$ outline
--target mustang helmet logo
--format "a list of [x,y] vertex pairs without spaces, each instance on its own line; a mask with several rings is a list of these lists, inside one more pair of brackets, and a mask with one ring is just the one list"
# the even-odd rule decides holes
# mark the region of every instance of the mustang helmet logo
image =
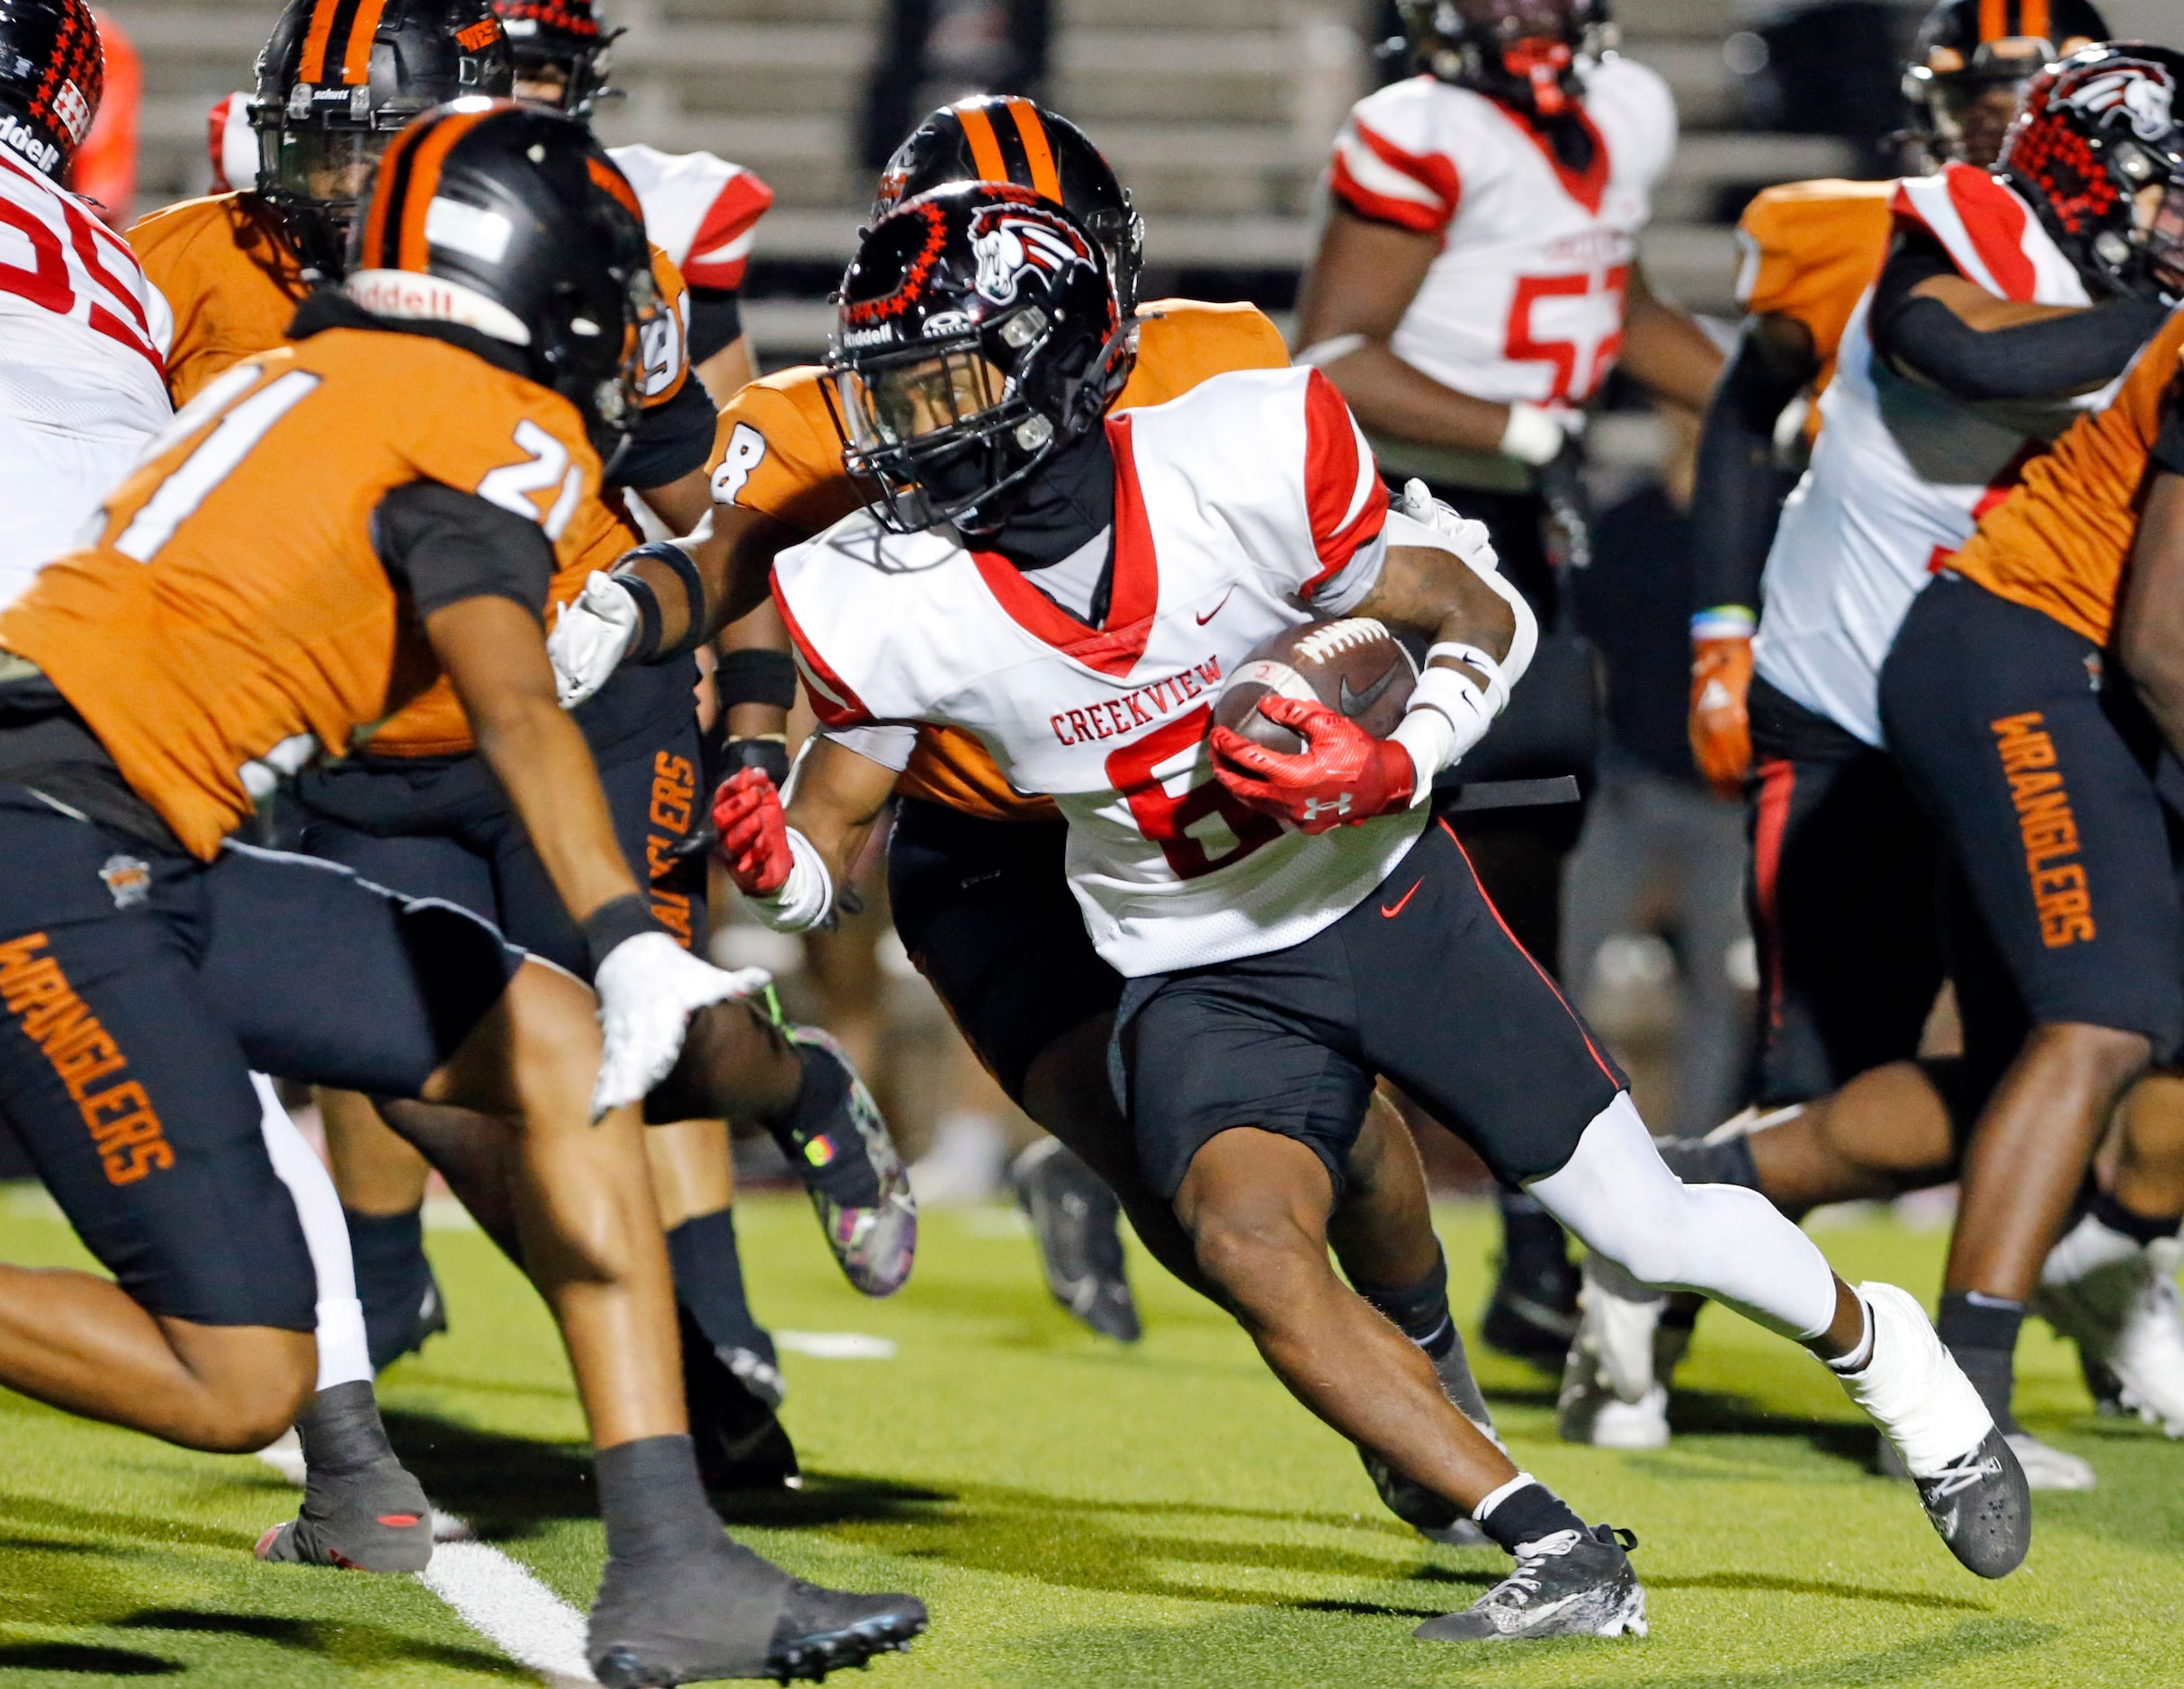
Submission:
[[2173,130],[2174,84],[2154,67],[2129,62],[2089,79],[2067,96],[2067,103],[2075,109],[2104,119],[2120,109],[2127,118],[2135,137],[2151,144],[2164,140]]
[[973,237],[971,245],[976,260],[975,287],[980,295],[1001,307],[1014,303],[1025,276],[1038,273],[1058,274],[1082,255],[1077,245],[1061,230],[1043,221],[1023,217],[1004,217]]

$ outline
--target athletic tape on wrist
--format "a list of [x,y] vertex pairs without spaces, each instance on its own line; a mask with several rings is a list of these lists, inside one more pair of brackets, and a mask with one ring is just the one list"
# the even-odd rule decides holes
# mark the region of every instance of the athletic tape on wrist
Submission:
[[760,922],[776,932],[801,933],[819,924],[831,910],[835,894],[829,872],[816,846],[798,829],[791,826],[785,830],[792,864],[787,878],[778,890],[765,897],[747,896],[747,901]]
[[715,688],[722,710],[746,704],[757,704],[787,710],[794,706],[798,681],[794,659],[788,653],[762,649],[738,649],[721,652],[715,672]]
[[1511,688],[1498,659],[1480,647],[1463,641],[1441,641],[1430,646],[1426,656],[1428,667],[1436,657],[1443,657],[1464,665],[1483,674],[1487,678],[1486,699],[1496,717],[1508,706]]
[[594,977],[608,955],[627,940],[650,932],[664,931],[654,916],[647,898],[633,892],[613,899],[594,911],[579,924]]
[[[684,633],[672,647],[655,651],[662,658],[686,655],[704,641],[705,594],[703,578],[694,559],[679,546],[665,541],[653,541],[622,556],[613,577],[626,586],[640,578],[627,572],[631,564],[643,558],[669,567],[676,576],[685,592],[686,620]],[[659,606],[655,596],[652,613],[656,620],[659,615]],[[658,646],[658,628],[655,621],[653,641]]]
[[1696,612],[1690,620],[1690,635],[1695,639],[1748,639],[1753,637],[1756,626],[1756,616],[1750,609],[1738,605],[1720,605]]
[[1453,667],[1430,666],[1421,674],[1410,702],[1406,724],[1410,715],[1429,710],[1446,719],[1451,730],[1451,741],[1440,762],[1426,773],[1426,778],[1455,763],[1484,737],[1496,713],[1485,691],[1470,676]]

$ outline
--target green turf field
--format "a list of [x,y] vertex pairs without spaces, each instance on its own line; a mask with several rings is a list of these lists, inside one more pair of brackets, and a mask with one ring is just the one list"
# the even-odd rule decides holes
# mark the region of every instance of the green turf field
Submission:
[[[815,1580],[916,1591],[933,1606],[933,1633],[864,1683],[1026,1685],[2154,1685],[2184,1683],[2184,1452],[2142,1427],[2095,1421],[2067,1353],[2037,1330],[2019,1355],[2029,1422],[2099,1467],[2096,1495],[2042,1497],[2031,1560],[2000,1586],[1959,1571],[1902,1487],[1863,1473],[1866,1436],[1819,1366],[1718,1311],[1703,1320],[1669,1452],[1603,1454],[1556,1443],[1544,1381],[1485,1356],[1480,1367],[1517,1457],[1593,1516],[1636,1529],[1654,1632],[1649,1640],[1457,1649],[1410,1641],[1418,1618],[1464,1604],[1498,1574],[1499,1554],[1429,1546],[1382,1513],[1354,1455],[1287,1399],[1232,1326],[1139,1263],[1149,1337],[1128,1354],[1085,1335],[1049,1304],[1011,1214],[996,1209],[928,1215],[916,1278],[891,1303],[864,1303],[839,1280],[800,1201],[760,1199],[739,1220],[758,1312],[779,1329],[891,1338],[894,1359],[789,1358],[789,1422],[811,1479],[804,1493],[745,1521],[754,1545]],[[255,1534],[291,1510],[295,1493],[252,1459],[195,1456],[0,1395],[0,1685],[89,1685],[165,1676],[208,1685],[536,1684],[416,1582],[255,1563]],[[602,1554],[567,1372],[537,1300],[474,1232],[431,1236],[455,1329],[381,1381],[394,1437],[434,1497],[580,1606]],[[1933,1292],[1942,1241],[1884,1222],[1821,1234],[1839,1266]],[[0,1258],[39,1264],[80,1259],[67,1231],[21,1192],[0,1194]],[[1476,1309],[1490,1233],[1487,1210],[1453,1207],[1441,1216],[1463,1309]]]

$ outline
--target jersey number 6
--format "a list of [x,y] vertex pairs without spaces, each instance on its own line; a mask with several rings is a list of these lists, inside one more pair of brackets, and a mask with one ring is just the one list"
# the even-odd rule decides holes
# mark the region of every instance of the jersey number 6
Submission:
[[1237,800],[1217,780],[1209,778],[1178,798],[1171,795],[1155,772],[1159,765],[1195,749],[1204,739],[1212,722],[1212,705],[1204,705],[1109,755],[1105,766],[1108,779],[1125,800],[1142,836],[1159,845],[1169,867],[1179,880],[1192,880],[1230,866],[1281,836],[1279,821]]

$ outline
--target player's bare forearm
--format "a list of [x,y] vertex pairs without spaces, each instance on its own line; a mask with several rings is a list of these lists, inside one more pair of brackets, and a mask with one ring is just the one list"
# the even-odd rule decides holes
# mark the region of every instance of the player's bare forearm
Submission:
[[[1498,661],[1508,655],[1516,634],[1516,616],[1509,604],[1459,558],[1447,551],[1428,547],[1393,546],[1374,590],[1353,613],[1379,621],[1392,629],[1415,632],[1433,642],[1458,642],[1479,647]],[[1465,665],[1453,663],[1483,686],[1487,677]]]
[[2173,751],[2184,756],[2184,474],[2157,472],[2147,489],[2118,626],[2119,652],[2127,672]]
[[[677,542],[696,562],[706,589],[706,638],[748,616],[771,596],[771,569],[776,555],[811,536],[765,514],[734,505],[713,505],[687,537]],[[663,642],[669,635],[663,628]]]
[[1621,368],[1656,396],[1696,412],[1705,412],[1724,362],[1723,353],[1688,313],[1652,294],[1641,268],[1634,264],[1626,297]]
[[508,599],[488,596],[468,599],[435,612],[425,621],[426,637],[465,710],[479,751],[501,783],[571,917],[580,921],[611,900],[640,892],[620,846],[589,747],[577,726],[560,707],[541,626],[526,609]]
[[893,791],[897,773],[823,736],[812,744],[799,761],[786,796],[786,819],[818,849],[835,884],[842,884],[865,838]]
[[[1329,353],[1316,360],[1365,428],[1394,436],[1483,452],[1498,451],[1508,424],[1508,407],[1471,397],[1446,387],[1396,356],[1389,344],[1439,250],[1437,239],[1361,218],[1338,207],[1332,212],[1305,289],[1297,337],[1299,353],[1327,347]],[[1338,356],[1331,352],[1351,341],[1351,349]]]
[[638,495],[670,532],[682,535],[700,526],[712,507],[709,478],[703,464],[666,486],[640,489]]

